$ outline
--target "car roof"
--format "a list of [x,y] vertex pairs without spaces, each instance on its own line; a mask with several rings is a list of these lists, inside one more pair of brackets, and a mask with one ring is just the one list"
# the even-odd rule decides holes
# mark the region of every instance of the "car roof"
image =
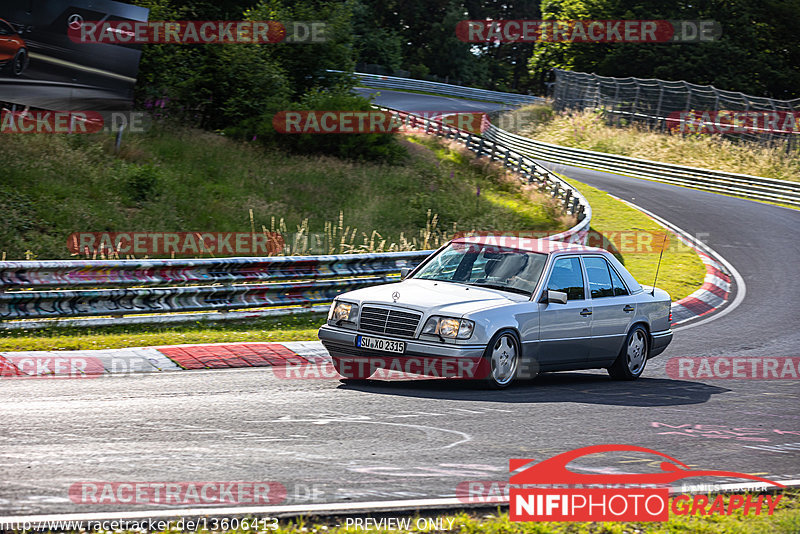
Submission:
[[468,244],[474,244],[513,249],[528,252],[533,252],[545,254],[552,254],[560,252],[573,253],[596,253],[605,254],[608,252],[600,248],[552,240],[500,235],[485,235],[481,236],[470,236],[460,237],[452,240],[451,243]]

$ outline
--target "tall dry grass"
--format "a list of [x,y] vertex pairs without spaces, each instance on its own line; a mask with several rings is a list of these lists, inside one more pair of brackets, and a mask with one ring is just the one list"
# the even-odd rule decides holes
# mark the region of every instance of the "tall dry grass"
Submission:
[[375,252],[432,249],[459,230],[560,232],[571,225],[549,198],[536,193],[500,167],[476,159],[461,147],[439,142],[438,138],[405,139],[402,144],[410,153],[403,165],[385,165],[315,156],[298,156],[239,142],[206,132],[182,128],[155,128],[146,134],[125,137],[121,152],[115,153],[110,136],[13,136],[0,144],[0,213],[0,257],[7,259],[65,259],[72,258],[67,239],[74,232],[264,232],[281,230],[285,254]]
[[542,141],[560,145],[663,162],[785,180],[800,181],[800,151],[787,152],[784,145],[762,146],[730,140],[717,135],[697,135],[691,136],[650,130],[635,124],[622,127],[611,126],[606,123],[601,113],[588,110],[574,113],[547,113],[546,106],[534,105],[521,108],[502,120],[504,127],[522,135]]

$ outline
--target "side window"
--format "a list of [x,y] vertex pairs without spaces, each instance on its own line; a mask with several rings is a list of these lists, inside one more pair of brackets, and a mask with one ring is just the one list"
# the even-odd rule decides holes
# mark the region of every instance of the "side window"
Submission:
[[609,271],[611,275],[612,283],[614,292],[614,296],[619,296],[628,295],[629,293],[620,277],[614,268],[609,265]]
[[587,276],[589,283],[590,293],[592,298],[600,298],[614,296],[614,292],[608,266],[605,259],[598,257],[585,257],[584,262],[587,272]]
[[11,35],[14,33],[10,27],[6,24],[2,22],[0,22],[0,35]]
[[568,300],[581,300],[585,298],[584,285],[583,276],[580,261],[577,257],[572,258],[563,258],[556,260],[550,275],[547,289],[566,293],[568,296]]

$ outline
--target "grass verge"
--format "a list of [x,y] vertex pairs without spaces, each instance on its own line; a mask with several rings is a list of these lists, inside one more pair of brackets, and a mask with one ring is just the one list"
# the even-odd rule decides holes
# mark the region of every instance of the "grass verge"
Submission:
[[317,339],[317,331],[325,320],[325,313],[308,313],[278,317],[272,317],[243,321],[231,321],[212,323],[198,322],[169,325],[144,325],[85,327],[56,327],[27,331],[5,331],[0,339],[0,351],[17,351],[38,350],[45,351],[109,349],[165,345],[218,343],[299,341]]

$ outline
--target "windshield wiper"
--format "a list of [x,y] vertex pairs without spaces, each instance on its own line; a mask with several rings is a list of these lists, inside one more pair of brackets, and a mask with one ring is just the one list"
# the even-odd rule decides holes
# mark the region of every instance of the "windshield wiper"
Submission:
[[444,282],[451,282],[454,280],[441,278],[427,277],[415,277],[412,279],[421,280],[435,281]]
[[469,284],[474,286],[501,290],[525,295],[530,297],[530,292],[519,288],[497,284],[487,283],[473,282]]

